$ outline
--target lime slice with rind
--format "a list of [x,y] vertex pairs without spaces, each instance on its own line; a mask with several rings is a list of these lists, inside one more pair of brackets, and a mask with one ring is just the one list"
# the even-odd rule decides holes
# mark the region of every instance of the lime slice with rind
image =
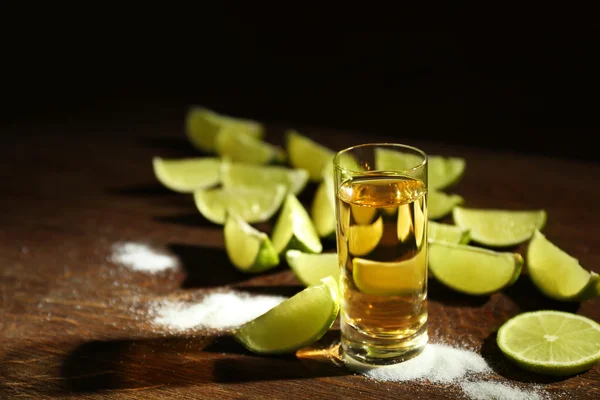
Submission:
[[424,288],[427,272],[426,251],[420,250],[415,257],[397,262],[379,262],[357,257],[353,259],[353,280],[358,290],[364,293],[382,296],[397,296],[409,293],[413,293]]
[[181,193],[191,193],[199,189],[203,189],[215,186],[220,182],[220,171],[221,161],[217,158],[207,157],[193,158],[167,159],[159,157],[153,157],[153,166],[154,174],[161,184],[171,190]]
[[311,205],[311,217],[314,223],[316,229],[320,237],[326,239],[332,239],[335,235],[336,224],[335,215],[335,198],[333,178],[331,175],[326,175],[318,185]]
[[526,257],[528,274],[537,288],[547,296],[559,301],[583,301],[600,295],[600,275],[592,271],[587,271],[580,265],[577,259],[571,256],[551,242],[537,229],[533,235],[529,244]]
[[231,188],[217,188],[195,191],[194,196],[195,204],[202,215],[208,220],[216,224],[224,225],[227,211],[233,212],[249,223],[253,223],[264,222],[270,219],[279,209],[285,197],[287,190],[285,186],[281,185],[263,187],[261,188],[235,187]]
[[464,230],[458,226],[432,221],[428,221],[428,241],[434,241],[451,243],[458,244],[467,244],[470,240],[470,233],[468,230]]
[[428,219],[433,220],[437,220],[446,216],[452,212],[454,208],[464,203],[464,198],[457,194],[450,194],[436,190],[429,190],[428,195],[428,202],[427,206],[428,210]]
[[513,284],[518,278],[521,272],[524,261],[519,253],[499,252],[474,246],[441,242],[429,242],[429,268],[435,278],[443,284],[459,292],[471,295],[488,295],[499,291]]
[[239,270],[245,273],[260,273],[279,265],[279,258],[272,245],[268,235],[254,228],[234,212],[228,212],[226,218],[224,229],[225,245],[228,256],[233,265]]
[[308,171],[301,169],[293,169],[282,166],[260,165],[256,165],[247,163],[231,162],[223,162],[221,170],[221,179],[224,187],[230,188],[244,186],[249,187],[262,188],[275,185],[285,185],[290,192],[297,195],[304,189],[308,181]]
[[[436,155],[428,156],[428,186],[432,189],[443,189],[455,184],[460,180],[464,173],[466,165],[465,159],[458,157],[445,157]],[[375,149],[375,165],[378,170],[387,171],[405,171],[415,167],[422,163],[422,157],[414,154],[390,149],[380,148]]]
[[348,230],[348,238],[349,252],[355,256],[363,256],[368,254],[377,247],[383,235],[384,227],[381,215],[376,221],[369,225],[351,225]]
[[187,136],[191,143],[200,150],[208,152],[214,152],[216,145],[215,141],[217,136],[222,130],[226,129],[241,135],[247,134],[256,138],[262,138],[264,134],[264,127],[260,122],[220,114],[212,110],[203,107],[195,106],[189,109],[185,119],[185,128]]
[[318,234],[308,213],[300,201],[292,193],[288,193],[283,204],[283,206],[275,224],[271,237],[273,245],[279,255],[284,251],[294,249],[312,253],[321,253],[323,248]]
[[583,372],[591,368],[600,361],[600,324],[584,316],[559,311],[544,310],[522,313],[505,322],[497,332],[497,344],[505,356],[523,369],[543,374],[558,376],[568,376]]
[[280,148],[250,135],[242,134],[230,129],[223,129],[216,137],[215,146],[217,154],[222,157],[234,162],[240,162],[254,164],[267,164],[273,162],[280,163],[284,162],[286,157],[284,151]]
[[306,169],[309,173],[310,180],[314,182],[319,182],[322,178],[322,172],[325,165],[330,163],[335,153],[326,147],[303,135],[294,130],[290,130],[286,132],[286,148],[289,155],[289,161],[292,167]]
[[453,217],[455,224],[466,230],[470,230],[471,240],[483,245],[493,247],[504,247],[516,245],[526,241],[530,239],[536,229],[542,229],[546,222],[547,215],[545,210],[523,210],[479,209],[462,207],[458,206],[453,209]]
[[234,337],[250,351],[260,354],[280,354],[291,353],[297,350],[310,345],[322,338],[336,320],[340,305],[340,298],[337,280],[331,277],[326,277],[319,284],[309,286],[292,297],[284,301],[262,315],[243,325],[234,332]]
[[306,286],[319,284],[321,279],[331,276],[338,281],[340,270],[337,253],[325,253],[319,254],[305,253],[298,250],[288,250],[285,254],[287,262],[297,279]]

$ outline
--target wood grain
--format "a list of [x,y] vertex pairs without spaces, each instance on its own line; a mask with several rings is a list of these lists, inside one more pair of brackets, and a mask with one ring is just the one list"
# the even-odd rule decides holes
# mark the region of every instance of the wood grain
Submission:
[[[197,330],[185,335],[173,335],[151,326],[148,311],[153,301],[170,298],[194,301],[223,286],[259,293],[293,294],[303,289],[284,264],[264,275],[246,276],[233,270],[224,252],[222,230],[199,215],[190,196],[171,193],[155,182],[151,166],[152,155],[176,157],[198,154],[187,144],[181,131],[182,112],[146,115],[142,120],[118,116],[111,121],[73,120],[66,124],[24,123],[3,128],[9,135],[1,147],[0,250],[0,398],[159,399],[163,398],[326,399],[431,399],[464,398],[458,387],[420,383],[379,383],[354,374],[340,366],[334,351],[339,334],[335,327],[318,343],[291,356],[267,357],[252,355],[224,333]],[[600,165],[596,164],[444,145],[425,141],[413,143],[431,154],[457,155],[467,158],[467,175],[453,190],[465,197],[469,206],[521,209],[542,208],[548,210],[547,237],[581,261],[586,268],[600,272],[600,187]],[[541,309],[563,309],[600,320],[600,299],[578,304],[555,303],[540,295],[524,274],[514,286],[490,297],[476,298],[456,294],[432,280],[430,290],[430,341],[456,343],[478,350],[496,370],[491,379],[526,387],[536,382],[549,392],[586,400],[600,397],[600,371],[598,367],[574,377],[558,379],[526,373],[506,361],[495,346],[495,331],[506,319],[523,311]],[[114,243],[129,240],[142,242],[179,257],[179,269],[158,274],[136,272],[111,263],[107,258]],[[400,138],[297,127],[334,150],[363,142]],[[268,140],[281,144],[282,125],[271,125],[268,131]],[[307,204],[315,190],[311,185],[300,197]],[[260,226],[267,232],[272,227],[267,223]]]

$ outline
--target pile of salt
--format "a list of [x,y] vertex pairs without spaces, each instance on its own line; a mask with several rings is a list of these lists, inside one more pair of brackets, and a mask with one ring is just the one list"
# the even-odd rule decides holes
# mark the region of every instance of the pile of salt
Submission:
[[356,370],[373,379],[383,381],[393,381],[424,380],[437,383],[450,383],[462,378],[469,374],[481,374],[490,373],[491,369],[480,355],[471,351],[459,349],[440,344],[429,344],[419,356],[404,362],[392,365],[373,368],[350,362],[349,367]]
[[143,243],[124,242],[115,244],[112,249],[112,254],[109,256],[108,260],[114,263],[122,265],[134,270],[144,272],[155,273],[171,269],[176,267],[178,263],[176,258],[168,255],[159,253]]
[[286,299],[285,297],[264,295],[251,295],[247,293],[233,291],[211,293],[204,297],[201,302],[192,304],[183,302],[175,302],[169,301],[156,303],[152,306],[151,313],[155,315],[152,324],[163,327],[170,331],[177,332],[193,329],[209,328],[214,329],[230,329],[241,325],[263,314]]

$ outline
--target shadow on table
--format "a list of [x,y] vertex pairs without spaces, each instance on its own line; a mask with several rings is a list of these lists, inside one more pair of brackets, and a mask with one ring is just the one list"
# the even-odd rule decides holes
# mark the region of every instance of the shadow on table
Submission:
[[[206,227],[213,228],[220,235],[222,235],[223,225],[218,225],[207,219],[201,214],[193,204],[191,204],[190,211],[167,215],[154,216],[153,219],[159,223],[192,227]],[[268,221],[261,223],[253,223],[252,226],[261,231],[270,234],[272,230],[272,223]]]
[[550,383],[563,381],[573,377],[571,376],[563,377],[549,376],[527,371],[517,366],[506,358],[496,343],[497,333],[493,331],[484,341],[481,348],[481,353],[488,364],[497,374],[511,380],[529,383]]
[[534,285],[528,275],[522,274],[517,281],[511,286],[503,290],[504,294],[512,300],[523,312],[527,311],[544,310],[555,310],[576,313],[580,306],[580,302],[560,302],[552,299],[542,294]]
[[[229,259],[225,249],[221,248],[212,248],[176,243],[172,243],[167,246],[170,252],[178,257],[182,267],[185,271],[186,277],[182,283],[181,287],[185,289],[193,288],[212,287],[227,285],[231,285],[249,280],[254,276],[242,273],[234,267]],[[261,277],[267,277],[272,274],[279,272],[282,268],[278,267],[261,274]]]
[[461,293],[449,288],[434,278],[430,277],[428,280],[428,299],[439,302],[443,304],[461,307],[476,307],[484,305],[489,300],[489,296],[474,296]]
[[314,345],[302,350],[302,355],[261,356],[250,352],[229,336],[179,337],[132,340],[96,341],[84,343],[76,348],[65,357],[60,370],[62,389],[67,392],[97,392],[109,390],[140,390],[154,387],[199,385],[215,382],[241,382],[286,379],[302,379],[331,376],[348,375],[348,371],[336,364],[334,360],[322,355],[325,349],[335,345],[335,338],[340,335],[333,331]]
[[217,228],[219,227],[207,219],[197,211],[195,212],[187,212],[174,214],[170,215],[166,215],[154,216],[153,219],[159,223],[192,227],[213,227]]
[[255,295],[263,295],[276,296],[291,297],[303,290],[305,286],[298,285],[294,284],[295,285],[272,285],[234,286],[235,290],[249,293]]
[[179,258],[182,267],[185,271],[186,277],[181,286],[183,288],[196,288],[220,286],[241,282],[249,278],[248,276],[240,272],[232,266],[224,249],[220,248],[212,248],[189,245],[185,244],[172,243],[167,246],[170,252]]
[[110,196],[114,196],[123,197],[131,199],[142,199],[150,203],[179,208],[190,214],[196,210],[192,194],[179,193],[172,191],[157,182],[152,183],[133,185],[128,185],[120,187],[116,186],[109,186],[105,188],[105,192]]
[[182,137],[176,138],[171,137],[171,138],[166,137],[162,138],[141,137],[139,140],[140,145],[145,148],[155,149],[160,152],[164,152],[163,154],[159,153],[156,155],[160,155],[166,158],[193,157],[200,157],[208,155],[195,148],[186,137],[182,133]]
[[108,187],[106,191],[110,194],[126,197],[136,197],[138,198],[143,197],[151,197],[153,198],[161,196],[169,196],[174,198],[181,194],[174,192],[157,182],[152,182],[152,183],[133,185],[129,185],[121,187]]
[[[296,379],[305,379],[329,376],[342,376],[352,374],[343,365],[339,358],[339,330],[330,330],[317,342],[292,354],[264,356],[260,357],[255,356],[247,357],[226,358],[220,359],[215,362],[213,371],[215,380],[219,382],[245,382],[265,380]],[[247,350],[231,337],[223,337],[214,342],[211,346],[207,347],[205,351],[246,354],[251,355]]]
[[204,361],[201,351],[213,341],[215,337],[205,337],[144,339],[138,340],[94,341],[82,344],[66,356],[61,368],[61,376],[65,392],[97,392],[109,390],[130,390],[160,386],[179,386],[205,383],[213,381],[209,358]]
[[[512,300],[522,311],[529,311],[549,309],[570,312],[574,313],[578,311],[581,303],[575,302],[562,302],[556,301],[542,294],[533,284],[530,279],[526,274],[522,274],[514,284],[502,290],[503,294]],[[447,287],[434,278],[430,277],[428,283],[428,295],[429,299],[453,306],[476,307],[484,305],[490,298],[490,296],[473,296],[460,293]]]

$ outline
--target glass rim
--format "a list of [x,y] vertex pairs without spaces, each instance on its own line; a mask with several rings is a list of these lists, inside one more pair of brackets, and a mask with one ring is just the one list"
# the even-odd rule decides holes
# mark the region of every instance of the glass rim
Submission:
[[349,152],[356,149],[367,147],[385,147],[383,146],[409,149],[417,153],[423,157],[422,162],[415,166],[407,169],[392,171],[386,171],[382,170],[381,172],[393,172],[395,173],[412,172],[424,167],[428,162],[428,155],[422,150],[414,146],[404,144],[388,142],[376,142],[374,143],[366,143],[352,146],[341,150],[336,153],[333,158],[333,162],[334,168],[339,170],[358,174],[362,174],[372,172],[372,171],[357,170],[350,168],[343,167],[337,162],[342,154]]

